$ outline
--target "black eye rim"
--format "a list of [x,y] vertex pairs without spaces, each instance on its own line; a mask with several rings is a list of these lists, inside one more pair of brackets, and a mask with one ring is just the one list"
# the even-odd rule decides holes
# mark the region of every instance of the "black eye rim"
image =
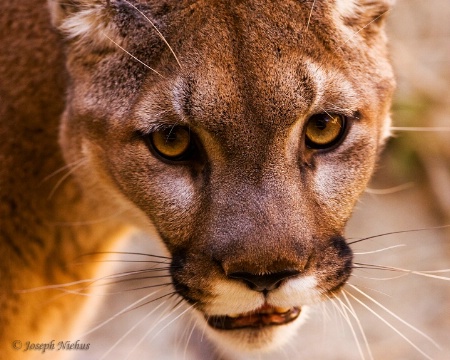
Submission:
[[[304,141],[307,148],[313,151],[322,152],[326,152],[331,151],[335,149],[341,145],[344,141],[348,133],[351,124],[350,117],[342,114],[330,112],[322,112],[311,115],[306,122],[304,128]],[[337,136],[334,140],[328,143],[324,144],[319,144],[312,141],[307,137],[306,133],[306,129],[309,122],[316,117],[333,117],[337,116],[342,120],[342,125],[341,130]]]
[[[195,135],[189,127],[180,125],[176,125],[170,126],[163,127],[149,133],[142,135],[143,140],[153,156],[163,162],[174,165],[180,165],[188,163],[193,159],[196,152],[197,146],[197,141]],[[153,141],[152,135],[157,132],[160,132],[169,130],[174,131],[178,129],[185,129],[189,134],[189,144],[185,151],[179,155],[175,156],[168,156],[159,151],[155,145]]]

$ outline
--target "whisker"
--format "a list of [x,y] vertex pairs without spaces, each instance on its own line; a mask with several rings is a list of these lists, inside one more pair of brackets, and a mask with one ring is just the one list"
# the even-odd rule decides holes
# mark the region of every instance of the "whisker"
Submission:
[[156,70],[151,67],[145,63],[129,52],[124,48],[121,46],[111,38],[105,33],[102,34],[107,38],[120,49],[132,58],[150,70],[158,75],[164,79],[166,78],[160,73]]
[[374,22],[375,22],[386,14],[392,10],[390,9],[388,9],[388,10],[384,12],[372,20],[360,29],[354,33],[353,33],[351,37],[347,39],[344,43],[344,45],[348,43],[352,38],[358,34],[371,24]]
[[166,271],[170,269],[170,267],[154,267],[156,268],[152,268],[140,269],[132,270],[116,273],[105,276],[104,278],[111,278],[122,277],[131,275],[144,274],[148,273]]
[[308,30],[310,25],[312,15],[316,1],[317,0],[313,0],[313,4],[312,4],[308,19],[307,25],[306,28],[305,33],[309,31]]
[[[344,317],[349,327],[356,344],[359,353],[362,359],[365,359],[364,353],[362,348],[359,342],[359,339],[354,328],[353,324],[348,315],[349,312],[355,321],[357,325],[365,343],[367,351],[371,360],[375,360],[373,358],[372,352],[367,341],[365,334],[360,321],[355,311],[351,305],[348,301],[348,298],[346,298],[348,305],[347,305],[338,297],[334,298],[338,301],[341,306],[342,310],[340,312]],[[345,296],[344,292],[341,293]],[[339,311],[339,307],[338,308]]]
[[[327,106],[327,113],[324,108],[321,108],[321,110],[331,117],[330,113],[334,113],[336,112],[349,117],[355,117],[355,114],[353,110],[340,106],[339,105],[332,102],[324,101],[324,104],[328,105]],[[332,77],[339,74],[336,70],[334,73],[330,73],[331,78]],[[319,69],[323,69],[323,65],[319,67]]]
[[52,198],[56,191],[70,175],[71,175],[79,168],[85,164],[85,161],[80,161],[75,165],[70,167],[69,171],[63,176],[60,178],[53,188],[49,194],[47,198],[49,200]]
[[69,164],[67,164],[58,169],[45,177],[45,178],[41,180],[40,184],[41,184],[47,181],[54,176],[72,167],[77,165],[82,162],[86,161],[86,159],[85,158],[81,158]]
[[[148,329],[141,338],[133,347],[129,352],[128,356],[124,359],[129,359],[131,355],[141,344],[152,331],[163,321],[169,317],[172,313],[170,311],[168,314],[164,315],[164,313],[162,313],[153,326]],[[166,311],[168,308],[167,306]]]
[[167,135],[166,139],[166,143],[169,143],[171,138],[171,136],[176,127],[178,126],[179,122],[174,123],[171,127],[170,126],[169,133]]
[[403,191],[413,187],[415,185],[414,182],[409,182],[404,184],[403,184],[393,187],[382,189],[377,189],[367,188],[366,187],[365,192],[369,194],[380,195],[387,195]]
[[[378,289],[377,289],[370,287],[359,285],[358,286],[361,290],[362,289],[370,290],[371,291],[381,295],[385,297],[392,298],[392,295],[389,294]],[[357,286],[356,285],[353,284],[353,286]],[[345,284],[349,284],[348,282]]]
[[152,275],[139,277],[129,278],[125,278],[134,275],[138,275],[155,272],[153,273],[155,273],[167,270],[155,270],[157,271],[149,270],[137,270],[135,271],[129,271],[112,275],[101,280],[107,280],[111,279],[120,278],[119,280],[115,280],[110,282],[116,284],[118,283],[134,281],[147,280],[155,279],[160,278],[166,278],[170,277],[170,274],[158,275]]
[[[359,353],[362,359],[365,360],[364,352],[363,352],[353,325],[348,315],[348,313],[345,304],[337,297],[333,299],[330,298],[330,300],[333,305],[344,319],[346,322],[352,334],[352,336],[357,346],[358,350]],[[340,307],[335,303],[335,299],[339,301]]]
[[[374,358],[367,338],[364,329],[358,316],[347,296],[346,291],[343,291],[342,294],[344,297],[350,310],[350,312],[353,316],[358,326],[361,335],[365,344],[365,346],[371,360],[374,360]],[[337,300],[341,301],[338,297]]]
[[200,341],[203,342],[204,337],[208,324],[208,320],[209,322],[210,316],[208,315],[206,316],[206,320],[203,324],[203,327],[201,335]]
[[[47,298],[42,304],[41,302],[42,305],[46,304],[50,304],[55,301],[65,296],[70,295],[74,295],[88,297],[100,296],[104,294],[95,294],[91,292],[85,292],[87,288],[88,287],[83,287],[85,288],[73,289],[63,289],[65,288],[58,289],[54,289],[56,290],[60,292],[61,293],[51,296],[47,297]],[[17,293],[27,293],[27,291],[17,291]]]
[[[331,310],[327,307],[325,302],[321,302],[320,304],[321,308],[320,315],[322,316],[322,320],[323,324],[327,324],[327,323],[331,322],[332,316],[330,313]],[[331,302],[331,298],[329,297],[328,298]],[[325,333],[325,328],[324,331]]]
[[[170,274],[166,274],[164,275],[155,275],[139,277],[128,278],[116,280],[112,281],[108,283],[102,283],[101,285],[113,284],[117,284],[125,282],[138,281],[145,280],[149,280],[161,278],[169,278],[171,277]],[[126,276],[131,276],[134,274],[126,274],[128,275],[123,275]]]
[[450,272],[450,269],[446,269],[427,271],[419,271],[400,268],[396,267],[379,265],[372,264],[356,263],[355,261],[354,265],[358,265],[354,268],[362,268],[376,270],[381,270],[394,271],[403,272],[407,274],[411,274],[437,279],[446,281],[450,281],[449,277],[434,275],[436,273],[443,273]]
[[[351,275],[357,278],[372,280],[377,281],[385,281],[398,279],[409,275],[407,274],[403,274],[396,276],[381,278],[377,278],[353,274]],[[355,269],[362,269],[357,267],[356,267]]]
[[376,312],[361,301],[350,293],[347,294],[364,307],[371,313],[384,323],[396,333],[421,354],[425,357],[430,360],[434,360],[429,356],[422,350],[396,328],[382,317]]
[[124,1],[127,3],[142,15],[150,24],[155,30],[160,38],[167,46],[170,51],[171,52],[180,68],[182,68],[182,66],[172,47],[170,45],[166,39],[152,21],[139,9],[133,4],[131,3],[127,0]]
[[132,332],[142,323],[146,320],[164,304],[162,301],[160,304],[155,307],[150,311],[141,319],[136,323],[125,333],[107,350],[99,360],[104,360],[127,336]]
[[[131,304],[127,306],[112,316],[97,325],[81,335],[80,336],[80,337],[84,337],[92,333],[101,328],[115,319],[120,316],[134,309],[138,308],[143,305],[141,305],[137,307],[134,307],[138,304],[156,294],[162,290],[163,289],[159,289],[159,290],[153,292],[142,297]],[[156,299],[154,300],[157,300],[165,296],[167,296],[167,294],[163,296]],[[145,304],[152,302],[150,301],[151,302],[146,302]]]
[[45,290],[54,290],[52,289],[61,290],[65,288],[63,287],[68,287],[85,283],[92,283],[103,278],[99,278],[97,279],[88,279],[80,280],[72,282],[60,284],[47,285],[33,288],[26,289],[16,290],[17,293],[28,293]]
[[[194,308],[195,304],[192,304],[180,314],[170,321],[164,326],[155,334],[153,336],[150,340],[150,341],[156,338],[160,333],[174,322],[184,315],[186,313]],[[182,298],[181,300],[178,304],[172,311],[174,311],[180,307],[182,306],[180,305],[183,300]]]
[[431,274],[436,273],[445,273],[450,272],[450,269],[440,269],[442,270],[437,270],[425,271],[421,271],[421,273]]
[[398,244],[400,245],[396,245],[383,248],[371,251],[361,252],[353,252],[354,255],[364,255],[377,253],[382,252],[393,249],[401,247],[405,247],[407,245],[405,244]]
[[[76,264],[97,263],[136,263],[155,264],[166,265],[170,265],[170,263],[162,261],[144,260],[133,260],[113,259],[110,259],[106,260],[96,260],[76,263]],[[169,267],[165,268],[158,268],[156,269],[161,269],[168,270],[171,268]],[[154,269],[149,269],[152,270]]]
[[[142,269],[140,270],[133,270],[107,275],[94,281],[98,282],[100,280],[106,280],[110,279],[121,278],[129,276],[136,275],[144,274],[152,271],[148,269]],[[156,276],[159,277],[161,276]]]
[[[436,343],[433,339],[422,331],[417,328],[406,321],[399,316],[394,313],[379,302],[369,295],[361,290],[357,287],[351,284],[348,284],[349,286],[369,300],[378,306],[403,324],[415,332],[423,337],[435,346],[436,348],[441,349],[440,345]],[[356,299],[351,293],[347,292],[349,295]]]
[[[196,328],[198,324],[197,318],[196,320],[192,319],[191,326],[191,330],[190,331],[187,339],[186,342],[184,349],[184,354],[183,358],[186,359],[186,356],[189,343]],[[193,321],[194,323],[193,325],[192,323]]]
[[171,260],[171,258],[166,256],[149,254],[145,253],[135,252],[124,252],[116,251],[118,252],[112,251],[110,252],[94,252],[81,255],[78,257],[83,257],[97,255],[111,254],[122,255],[134,255],[139,256],[152,257],[162,259]]
[[[87,283],[90,284],[83,289],[85,289],[97,282],[104,280],[119,278],[134,275],[140,274],[150,271],[147,269],[143,270],[136,270],[119,273],[113,274],[108,275],[96,278],[86,279],[71,282],[60,284],[47,285],[28,289],[16,290],[17,293],[28,293],[45,290],[61,290],[69,292],[71,291],[63,288]],[[169,275],[165,276],[154,276],[157,277],[169,277]],[[152,278],[151,276],[147,278]],[[97,285],[101,286],[102,284]]]
[[154,288],[161,287],[166,287],[174,284],[170,283],[172,282],[168,283],[167,283],[152,285],[145,286],[132,288],[128,289],[121,289],[120,291],[110,292],[106,292],[103,294],[107,295],[122,294],[120,293],[135,291],[141,290]]
[[[121,273],[117,273],[117,275],[119,275],[124,274],[122,275],[129,274],[133,275],[136,274],[156,273],[158,272],[166,272],[170,270],[171,269],[169,266],[165,266],[163,267],[155,267],[143,269],[127,271]],[[155,265],[157,264],[153,264],[151,265]]]
[[391,127],[389,128],[393,131],[400,131],[419,132],[450,132],[450,127]]
[[367,237],[352,241],[348,242],[348,245],[350,245],[364,241],[380,237],[391,235],[406,233],[414,232],[418,232],[434,230],[438,230],[448,228],[450,227],[450,225],[443,225],[441,226],[440,226],[425,228],[414,229],[406,230],[395,231],[383,233]]
[[181,297],[180,296],[180,300],[173,306],[171,310],[174,311],[175,309],[176,308],[185,300]]
[[96,224],[105,222],[116,218],[120,215],[121,215],[127,211],[126,209],[120,209],[120,210],[108,216],[103,217],[92,220],[74,221],[66,222],[52,222],[53,225],[60,226],[79,226]]
[[153,299],[141,305],[135,307],[130,310],[131,311],[152,303],[161,299],[167,297],[170,299],[172,296],[177,295],[177,292],[175,291],[168,293],[159,297],[155,299]]

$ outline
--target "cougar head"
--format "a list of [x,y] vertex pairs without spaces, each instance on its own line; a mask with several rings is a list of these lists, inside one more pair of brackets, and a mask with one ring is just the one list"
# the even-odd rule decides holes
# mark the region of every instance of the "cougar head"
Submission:
[[172,257],[171,271],[174,287],[208,325],[209,333],[221,343],[248,350],[270,349],[289,339],[308,306],[334,296],[347,281],[352,271],[352,252],[344,238],[344,227],[358,198],[366,186],[390,127],[389,110],[394,81],[386,50],[382,16],[389,10],[387,1],[347,0],[323,1],[216,0],[202,1],[75,0],[70,2],[50,0],[53,21],[66,36],[67,67],[71,79],[61,133],[61,142],[68,164],[83,160],[76,173],[81,184],[93,195],[106,193],[115,206],[134,209],[142,226],[153,225]]

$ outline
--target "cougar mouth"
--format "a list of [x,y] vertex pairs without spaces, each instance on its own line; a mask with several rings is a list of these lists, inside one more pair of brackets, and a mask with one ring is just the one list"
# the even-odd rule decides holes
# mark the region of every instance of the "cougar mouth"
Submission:
[[224,316],[212,316],[207,319],[208,324],[213,328],[223,330],[231,330],[249,328],[260,328],[268,326],[283,325],[295,320],[300,315],[301,309],[297,307],[287,308],[274,307],[266,304],[262,306],[262,307],[250,312],[242,314],[232,314]]

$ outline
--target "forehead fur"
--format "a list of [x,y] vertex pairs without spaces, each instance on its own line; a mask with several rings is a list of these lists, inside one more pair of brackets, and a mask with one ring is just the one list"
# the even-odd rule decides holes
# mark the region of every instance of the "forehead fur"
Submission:
[[[164,112],[170,104],[177,113],[201,122],[203,115],[205,122],[217,128],[228,123],[245,128],[250,124],[261,127],[277,125],[281,118],[287,125],[313,112],[338,110],[351,111],[363,106],[374,113],[380,112],[377,102],[389,94],[389,86],[382,83],[392,75],[383,48],[385,40],[377,35],[380,25],[368,26],[388,5],[387,1],[350,0],[320,1],[290,1],[275,2],[266,0],[164,1],[111,0],[109,6],[106,1],[73,0],[68,7],[61,1],[59,9],[54,1],[52,11],[68,37],[77,41],[80,46],[71,47],[70,51],[99,54],[106,48],[123,60],[114,60],[115,70],[92,65],[93,89],[100,86],[116,97],[109,89],[118,94],[116,85],[134,78],[134,88],[141,88],[141,80],[146,78],[144,91],[140,91],[141,103],[148,102],[147,96],[159,99],[157,105]],[[376,100],[365,104],[357,102],[369,98]],[[125,66],[130,76],[123,76]],[[96,91],[88,91],[92,99]],[[351,42],[346,41],[356,33]],[[149,72],[150,67],[159,71]],[[372,37],[376,46],[371,46]]]
[[[97,44],[100,39],[105,39],[105,35],[112,36],[110,23],[113,17],[113,13],[118,9],[133,8],[137,14],[151,22],[151,16],[147,17],[146,14],[149,9],[161,16],[182,9],[194,9],[199,7],[196,1],[179,2],[178,0],[174,1],[112,0],[74,0],[69,2],[60,0],[48,0],[53,23],[64,31],[69,38],[88,36],[96,38]],[[309,0],[305,1],[290,1],[276,2],[278,8],[288,5],[296,5],[299,12],[303,23],[307,20],[308,25],[312,18],[323,15],[323,8],[332,7],[339,18],[369,21],[381,16],[388,11],[394,0],[338,0],[327,2]],[[255,1],[211,0],[206,3],[202,2],[201,6],[207,8],[214,9],[214,14],[218,8],[229,9],[239,6],[255,10],[264,2],[269,9],[272,1]],[[289,14],[296,18],[295,14]]]

